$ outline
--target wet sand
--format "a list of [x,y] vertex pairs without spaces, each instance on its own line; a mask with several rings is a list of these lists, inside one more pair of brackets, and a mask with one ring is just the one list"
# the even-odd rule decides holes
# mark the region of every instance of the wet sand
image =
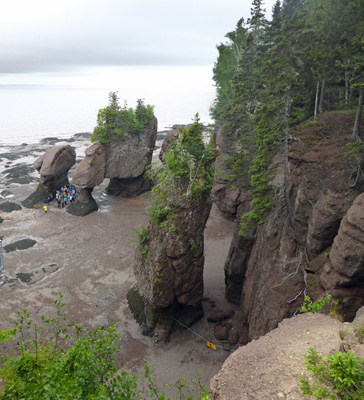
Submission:
[[[52,304],[61,291],[64,296],[65,309],[68,319],[81,322],[88,329],[114,323],[123,337],[122,350],[118,357],[118,366],[133,373],[140,373],[145,360],[149,360],[156,373],[157,383],[162,384],[176,381],[181,374],[188,380],[194,377],[198,370],[202,373],[203,383],[208,386],[211,377],[219,371],[223,362],[231,353],[221,349],[213,350],[207,347],[204,341],[187,330],[173,334],[169,343],[159,342],[155,343],[156,339],[142,335],[140,326],[134,320],[129,310],[126,299],[127,290],[135,284],[133,272],[133,256],[136,244],[135,229],[148,222],[145,207],[149,204],[150,192],[132,200],[104,195],[105,181],[102,186],[95,189],[93,193],[100,210],[85,217],[75,217],[58,208],[53,200],[46,215],[42,209],[24,209],[8,213],[0,212],[4,222],[0,224],[0,234],[3,238],[3,246],[25,238],[35,239],[38,244],[28,249],[4,253],[4,272],[7,282],[0,287],[1,298],[0,307],[2,329],[8,327],[8,319],[15,316],[15,312],[26,307],[36,315],[47,315],[53,310]],[[215,301],[217,307],[232,308],[224,299],[224,265],[233,233],[233,223],[225,220],[214,205],[205,232],[205,297]],[[204,302],[205,317],[191,328],[212,343],[220,344],[213,337],[214,324],[207,322],[206,317],[212,309],[208,302]],[[37,182],[26,185],[13,184],[5,188],[14,194],[7,200],[19,203],[35,190]],[[11,281],[19,273],[28,274],[31,282]]]

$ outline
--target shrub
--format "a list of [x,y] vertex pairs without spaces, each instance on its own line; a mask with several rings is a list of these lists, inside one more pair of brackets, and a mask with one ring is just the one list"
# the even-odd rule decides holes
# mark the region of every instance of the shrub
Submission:
[[[168,400],[164,388],[156,387],[154,374],[147,362],[145,364],[143,377],[133,376],[127,371],[119,371],[115,364],[116,355],[120,348],[120,334],[116,332],[116,327],[112,324],[105,329],[97,327],[92,332],[85,332],[80,325],[73,322],[66,323],[63,311],[62,295],[60,292],[60,299],[55,301],[56,315],[50,318],[41,317],[41,324],[37,324],[27,309],[18,312],[14,324],[16,329],[0,330],[0,340],[4,342],[12,339],[14,335],[17,342],[16,353],[12,352],[2,358],[0,369],[1,386],[0,391],[0,400],[54,400],[58,399],[65,400],[134,400],[145,399]],[[201,383],[196,387],[195,382],[189,387],[181,377],[183,384],[178,383],[171,385],[173,389],[172,398],[177,394],[179,399],[192,400],[191,389],[195,388],[194,393],[198,393],[198,398],[205,400],[209,399],[208,393]]]
[[306,366],[307,370],[312,372],[314,380],[309,380],[306,376],[302,375],[300,379],[301,384],[300,389],[305,396],[313,397],[315,400],[328,399],[333,400],[337,399],[354,400],[362,400],[364,391],[364,359],[349,352],[343,353],[337,352],[328,356],[326,360],[315,349],[311,348],[305,356],[306,360]]
[[354,330],[355,334],[358,339],[358,340],[360,343],[364,343],[364,326],[362,325],[355,327]]
[[349,333],[348,331],[342,329],[342,330],[339,331],[339,336],[341,340],[344,340],[345,338]]
[[141,225],[138,231],[137,229],[136,232],[138,239],[139,244],[143,244],[149,241],[149,239],[148,228]]
[[304,301],[300,309],[301,314],[302,313],[306,313],[308,312],[315,313],[321,310],[325,305],[330,303],[332,295],[327,294],[325,298],[321,298],[314,302],[313,303],[311,299],[309,296],[305,296]]

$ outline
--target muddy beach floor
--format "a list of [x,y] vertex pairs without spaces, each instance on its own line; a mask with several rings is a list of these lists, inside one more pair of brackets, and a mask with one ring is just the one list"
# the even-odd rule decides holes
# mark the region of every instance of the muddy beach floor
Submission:
[[[213,350],[207,347],[204,341],[187,330],[173,334],[169,343],[155,342],[156,338],[143,336],[140,327],[133,318],[127,306],[126,293],[135,283],[133,272],[134,251],[136,244],[135,228],[147,223],[146,207],[149,203],[150,192],[132,200],[104,195],[105,183],[92,192],[99,206],[99,211],[84,217],[71,216],[52,202],[46,215],[42,209],[28,209],[0,214],[4,220],[0,225],[0,234],[3,238],[3,246],[21,239],[30,238],[38,242],[31,248],[4,253],[4,275],[6,283],[0,286],[1,300],[0,304],[1,328],[7,328],[9,318],[14,317],[16,312],[26,307],[36,316],[52,313],[54,300],[58,298],[59,291],[63,293],[66,313],[69,320],[82,322],[85,328],[92,329],[96,326],[107,326],[111,323],[115,324],[122,337],[122,349],[118,356],[118,364],[122,369],[137,373],[141,373],[145,360],[149,361],[156,374],[157,384],[174,383],[182,374],[187,381],[194,377],[197,371],[201,371],[203,383],[208,387],[211,377],[220,370],[223,362],[231,353],[221,349]],[[205,249],[204,296],[215,302],[217,307],[232,308],[226,301],[224,295],[224,274],[223,269],[234,229],[232,222],[225,220],[214,205],[205,232]],[[212,343],[220,344],[213,338],[214,324],[207,322],[207,316],[212,310],[210,302],[204,302],[205,316],[191,328]],[[14,194],[9,200],[20,204],[36,187],[36,182],[26,185],[12,185],[6,188]],[[13,278],[22,277],[22,281]]]

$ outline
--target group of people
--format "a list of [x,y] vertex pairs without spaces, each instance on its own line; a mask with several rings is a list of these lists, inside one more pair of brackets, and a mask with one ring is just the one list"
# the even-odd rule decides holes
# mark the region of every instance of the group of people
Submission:
[[[63,208],[67,206],[68,201],[71,203],[78,197],[80,193],[80,189],[73,186],[66,185],[66,186],[61,187],[58,191],[57,189],[55,197],[56,199],[58,204],[58,208]],[[46,204],[44,207],[45,213],[47,213],[49,203],[53,200],[54,197],[51,193],[51,195],[47,197]]]
[[78,197],[80,193],[80,189],[77,189],[73,186],[67,186],[61,187],[59,191],[58,189],[56,192],[56,199],[58,204],[58,208],[62,208],[67,206],[68,201],[71,203]]

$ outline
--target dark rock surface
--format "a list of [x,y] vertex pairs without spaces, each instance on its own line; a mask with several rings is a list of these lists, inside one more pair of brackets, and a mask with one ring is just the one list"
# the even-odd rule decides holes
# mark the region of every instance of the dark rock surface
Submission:
[[5,252],[9,252],[17,250],[23,250],[29,248],[33,246],[37,243],[35,240],[31,239],[24,239],[17,241],[8,245],[4,246],[4,250]]
[[9,213],[14,211],[18,211],[22,209],[21,205],[18,204],[13,202],[7,201],[5,202],[0,203],[0,211],[1,211]]

